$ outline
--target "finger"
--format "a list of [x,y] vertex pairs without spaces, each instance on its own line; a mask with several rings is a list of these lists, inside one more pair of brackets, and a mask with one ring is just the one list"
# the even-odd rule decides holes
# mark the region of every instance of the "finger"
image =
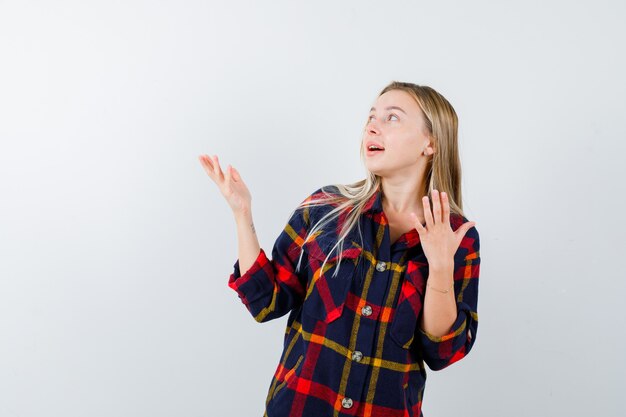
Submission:
[[214,158],[215,172],[219,179],[223,181],[224,177],[223,173],[219,164],[218,156],[214,154]]
[[427,195],[422,198],[422,199],[424,214],[425,219],[427,228],[429,228],[433,227],[433,223],[434,223],[431,211],[430,206],[428,195]]
[[225,176],[226,190],[229,194],[230,193],[231,187],[231,178],[230,165],[228,165],[226,170],[225,172]]
[[457,229],[456,233],[458,233],[458,237],[459,243],[463,238],[466,234],[469,229],[475,226],[476,223],[472,221],[467,221],[469,222],[464,223]]
[[448,196],[446,192],[442,192],[441,194],[442,202],[443,220],[446,225],[450,225],[450,208],[449,203]]
[[441,214],[441,210],[440,195],[438,191],[439,190],[434,189],[432,193],[433,207],[433,211],[434,223],[437,224],[441,223],[442,219]]
[[237,182],[241,181],[241,178],[238,171],[233,167],[231,165],[231,168],[233,176],[233,180]]
[[205,170],[212,179],[214,175],[213,170],[213,165],[209,157],[205,155],[200,156],[200,160]]
[[217,160],[216,162],[217,155],[212,155],[211,158],[213,172],[216,176],[218,174],[217,167]]
[[421,233],[421,232],[426,230],[419,220],[417,216],[414,212],[412,212],[410,213],[413,224],[414,222],[415,228],[416,230]]
[[207,165],[211,166],[211,163],[207,156],[208,155],[200,155],[198,158],[202,164],[203,166],[207,166]]

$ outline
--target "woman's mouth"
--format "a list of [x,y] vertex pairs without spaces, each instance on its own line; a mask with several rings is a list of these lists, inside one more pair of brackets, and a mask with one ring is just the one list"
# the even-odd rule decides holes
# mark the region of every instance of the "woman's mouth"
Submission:
[[366,154],[368,156],[373,156],[381,153],[384,152],[384,149],[376,147],[377,146],[372,146],[367,149]]

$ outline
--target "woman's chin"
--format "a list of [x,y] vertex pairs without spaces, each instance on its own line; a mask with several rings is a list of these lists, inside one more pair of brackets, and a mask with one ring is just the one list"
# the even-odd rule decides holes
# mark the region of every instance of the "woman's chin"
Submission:
[[387,171],[382,167],[378,164],[365,164],[366,169],[373,174],[378,176],[383,177],[386,175]]

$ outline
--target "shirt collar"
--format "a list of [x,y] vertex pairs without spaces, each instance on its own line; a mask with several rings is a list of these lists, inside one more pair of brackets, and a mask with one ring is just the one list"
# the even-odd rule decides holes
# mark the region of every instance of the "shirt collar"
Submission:
[[[363,208],[363,212],[368,213],[379,213],[383,212],[382,199],[382,194],[380,183],[375,192],[367,201]],[[396,249],[405,249],[413,247],[417,245],[420,241],[419,235],[416,229],[412,229],[412,230],[405,234],[400,237],[395,243]]]
[[[367,201],[363,208],[363,212],[379,213],[383,212],[382,201],[382,195],[381,186],[380,183],[375,192]],[[410,248],[417,245],[420,241],[419,234],[416,229],[413,229],[400,237],[396,242],[396,246],[399,248]],[[466,218],[451,213],[451,223],[455,231],[463,222],[468,221]]]

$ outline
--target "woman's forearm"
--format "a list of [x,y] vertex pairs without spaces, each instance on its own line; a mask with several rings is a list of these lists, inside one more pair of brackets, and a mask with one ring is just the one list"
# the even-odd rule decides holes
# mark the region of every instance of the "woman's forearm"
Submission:
[[436,336],[443,336],[449,332],[457,316],[457,310],[454,290],[450,289],[448,293],[443,293],[436,290],[437,289],[444,290],[451,287],[453,280],[454,264],[439,268],[433,268],[429,270],[428,285],[434,287],[435,290],[427,287],[425,295],[421,322],[420,327],[426,332]]
[[238,253],[239,267],[241,275],[248,271],[254,263],[260,252],[260,246],[253,222],[252,215],[253,214],[249,213],[244,215],[235,217],[237,229],[238,247]]

